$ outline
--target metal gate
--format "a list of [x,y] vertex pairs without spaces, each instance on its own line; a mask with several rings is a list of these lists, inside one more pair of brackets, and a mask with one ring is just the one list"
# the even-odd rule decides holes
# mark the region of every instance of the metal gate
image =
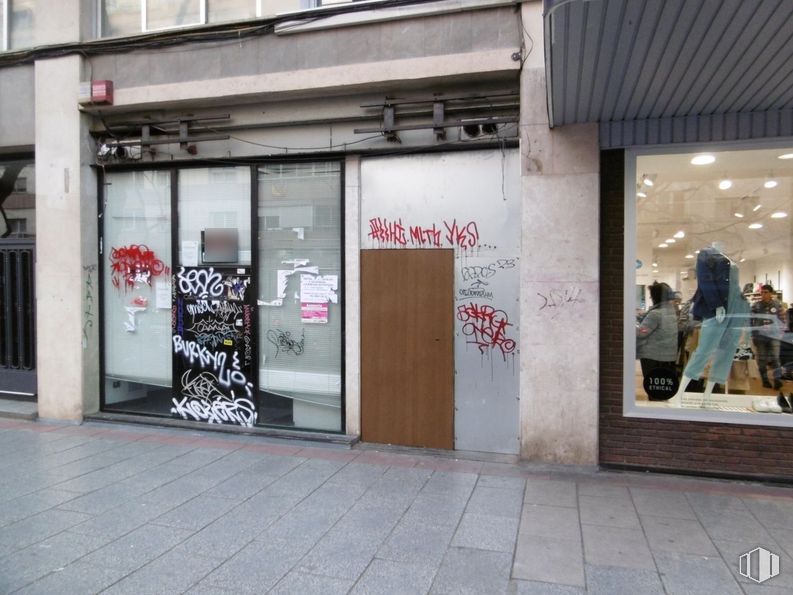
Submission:
[[36,391],[35,312],[34,308],[35,300],[34,282],[35,278],[35,244],[32,240],[22,240],[0,241],[0,393],[10,393],[34,395]]

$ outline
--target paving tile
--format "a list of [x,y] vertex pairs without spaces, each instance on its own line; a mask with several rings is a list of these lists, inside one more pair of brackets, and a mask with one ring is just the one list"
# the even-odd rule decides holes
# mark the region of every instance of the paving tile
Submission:
[[723,540],[762,541],[770,541],[772,538],[767,529],[745,508],[741,509],[736,508],[717,511],[704,511],[698,512],[702,526],[711,538]]
[[133,531],[84,557],[81,562],[104,568],[113,568],[123,570],[125,574],[132,572],[158,557],[189,537],[193,533],[187,530],[148,524]]
[[438,565],[442,560],[454,535],[455,527],[448,525],[429,524],[421,522],[417,523],[405,520],[397,525],[377,552],[377,558],[398,562],[409,563]]
[[277,476],[273,475],[251,474],[250,470],[244,470],[228,478],[206,491],[204,495],[214,497],[231,499],[240,502],[249,498],[277,480]]
[[493,476],[481,475],[477,483],[477,487],[485,487],[505,489],[514,489],[524,491],[526,484],[526,479],[521,477],[497,476]]
[[286,575],[269,593],[273,595],[293,595],[297,593],[304,595],[346,595],[354,584],[354,581],[293,571]]
[[529,478],[526,483],[526,487],[524,497],[524,502],[528,504],[548,505],[552,506],[573,507],[577,507],[577,487],[574,481],[548,480]]
[[732,495],[695,492],[686,492],[685,494],[688,501],[692,508],[698,513],[716,513],[724,511],[739,510],[746,511],[748,508],[741,498]]
[[33,544],[77,525],[90,518],[89,515],[74,512],[51,509],[26,518],[6,526],[0,532],[0,556],[5,555]]
[[641,522],[645,531],[650,548],[654,552],[676,552],[709,556],[716,556],[718,552],[712,541],[700,524],[686,519],[649,516],[641,516]]
[[585,559],[587,564],[598,566],[612,566],[651,570],[655,569],[653,558],[642,530],[590,525],[582,525]]
[[520,533],[537,537],[551,537],[562,540],[581,542],[581,528],[579,522],[579,513],[577,509],[542,505],[526,504],[521,515]]
[[639,518],[630,499],[602,497],[579,495],[579,506],[582,523],[626,528],[640,528]]
[[540,538],[519,532],[516,548],[512,573],[513,578],[531,581],[536,581],[583,587],[585,583],[584,574],[584,562],[581,542],[549,537]]
[[472,548],[513,553],[519,523],[518,519],[500,516],[465,513],[452,540],[452,545],[456,547]]
[[205,586],[211,586],[226,589],[238,594],[244,593],[259,594],[267,591],[272,588],[295,567],[304,554],[304,550],[294,542],[280,540],[276,542],[254,542],[220,565],[198,584]]
[[614,484],[605,482],[578,482],[578,496],[588,496],[618,499],[630,499],[631,497],[627,486]]
[[328,479],[328,483],[340,483],[346,485],[358,485],[365,488],[369,487],[384,476],[386,468],[378,465],[363,464],[355,462],[351,462],[339,470]]
[[594,595],[635,595],[639,593],[643,595],[664,595],[664,588],[658,573],[654,570],[650,570],[616,567],[586,565],[587,593]]
[[630,491],[633,498],[635,507],[639,515],[645,516],[650,515],[664,517],[697,520],[697,516],[689,504],[684,493],[664,490],[631,487]]
[[211,523],[223,515],[237,504],[232,500],[200,495],[154,519],[153,523],[197,531]]
[[55,488],[46,488],[17,498],[0,503],[0,527],[16,522],[62,504],[79,496],[79,494]]
[[131,501],[106,512],[91,518],[84,522],[71,528],[72,532],[113,540],[146,524],[153,519],[170,509],[170,505],[166,504],[154,505],[135,501]]
[[708,593],[723,595],[740,595],[742,591],[721,557],[714,557],[675,553],[658,553],[655,557],[658,570],[666,591],[670,595],[698,595]]
[[518,595],[582,595],[586,593],[585,588],[549,583],[514,579],[510,581],[507,593]]
[[218,560],[186,553],[177,549],[173,549],[134,572],[104,591],[102,595],[127,595],[133,593],[137,595],[162,595],[166,593],[181,593],[198,583],[215,568],[220,564]]
[[466,512],[484,514],[514,518],[520,518],[521,510],[523,504],[521,491],[512,489],[507,489],[483,487],[476,486],[470,498],[466,507]]
[[758,521],[765,526],[778,528],[793,529],[793,499],[789,499],[775,498],[771,499],[757,498],[749,498],[743,497],[743,501]]
[[309,551],[296,567],[297,571],[349,580],[353,582],[359,578],[374,557],[380,544],[379,539],[359,534],[354,534],[344,531],[330,531]]
[[417,563],[401,562],[390,560],[374,559],[350,592],[350,595],[423,595],[429,592],[434,577],[438,569],[435,565]]
[[468,497],[471,493],[477,483],[478,476],[473,473],[462,473],[442,471],[435,471],[432,475],[422,487],[422,493],[432,493]]
[[[76,594],[98,593],[123,578],[126,573],[116,568],[106,568],[79,561],[54,570],[38,580],[15,592],[19,595],[51,595],[55,593],[71,593]],[[0,591],[2,591],[2,579],[0,579]]]
[[475,594],[490,595],[504,592],[507,588],[509,581],[512,558],[510,554],[463,548],[450,548],[445,557],[437,573],[430,592],[434,595],[449,594]]
[[52,572],[57,572],[89,552],[102,546],[105,542],[92,537],[80,535],[68,532],[63,532],[55,536],[15,552],[0,559],[0,593],[7,593],[22,587],[47,575]]
[[455,526],[459,523],[468,501],[468,495],[455,492],[448,494],[439,494],[422,490],[416,497],[405,514],[405,521],[420,522]]

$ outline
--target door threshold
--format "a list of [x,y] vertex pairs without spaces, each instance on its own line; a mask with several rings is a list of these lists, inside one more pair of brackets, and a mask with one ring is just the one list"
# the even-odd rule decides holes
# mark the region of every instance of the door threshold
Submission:
[[171,418],[140,415],[124,413],[98,412],[84,416],[84,420],[89,421],[125,423],[214,432],[230,434],[258,436],[291,440],[327,443],[342,445],[350,448],[359,441],[359,436],[311,431],[300,431],[256,426],[248,427],[226,424],[215,424]]

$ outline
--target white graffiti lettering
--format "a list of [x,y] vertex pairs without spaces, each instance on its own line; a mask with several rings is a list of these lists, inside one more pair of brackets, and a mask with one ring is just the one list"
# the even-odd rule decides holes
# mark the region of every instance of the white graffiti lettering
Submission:
[[223,295],[224,287],[221,274],[214,271],[213,266],[206,269],[191,269],[187,271],[182,266],[177,276],[179,288],[183,295],[204,298],[210,297],[217,298]]
[[[185,419],[190,419],[212,423],[232,423],[248,427],[252,427],[256,420],[257,414],[253,402],[245,398],[237,398],[231,390],[231,398],[218,390],[216,386],[218,381],[217,377],[207,372],[202,372],[191,380],[190,375],[191,371],[187,370],[182,376],[182,398],[173,398],[171,412]],[[250,382],[247,387],[250,396]]]
[[217,374],[218,383],[226,388],[235,385],[245,386],[250,396],[250,388],[246,376],[240,371],[239,358],[236,350],[233,355],[232,370],[226,369],[228,355],[224,352],[213,352],[195,341],[187,341],[175,334],[172,338],[175,355],[182,355],[191,365],[197,361],[202,368],[211,369]]

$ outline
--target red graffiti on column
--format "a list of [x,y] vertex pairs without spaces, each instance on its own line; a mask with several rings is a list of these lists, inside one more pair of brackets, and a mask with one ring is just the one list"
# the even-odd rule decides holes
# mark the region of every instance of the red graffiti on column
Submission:
[[403,246],[407,244],[405,232],[405,228],[402,223],[401,218],[390,222],[386,219],[377,217],[369,220],[370,231],[368,237],[372,238],[381,242],[386,243],[398,244]]
[[427,228],[420,226],[410,226],[410,235],[411,243],[416,245],[423,246],[428,245],[436,247],[441,247],[441,230],[437,228],[434,223],[431,227]]
[[133,289],[136,284],[143,283],[151,285],[151,279],[160,275],[170,275],[170,269],[160,260],[156,256],[146,245],[133,245],[116,248],[112,248],[110,256],[111,278],[113,286],[119,290],[123,284],[125,290]]
[[476,344],[481,353],[485,353],[490,349],[499,349],[505,360],[508,353],[513,353],[516,347],[516,342],[506,336],[507,327],[513,326],[508,320],[507,314],[502,310],[497,310],[491,306],[470,303],[466,305],[459,305],[457,313],[457,319],[464,323],[462,328],[463,334],[471,338],[467,343]]

